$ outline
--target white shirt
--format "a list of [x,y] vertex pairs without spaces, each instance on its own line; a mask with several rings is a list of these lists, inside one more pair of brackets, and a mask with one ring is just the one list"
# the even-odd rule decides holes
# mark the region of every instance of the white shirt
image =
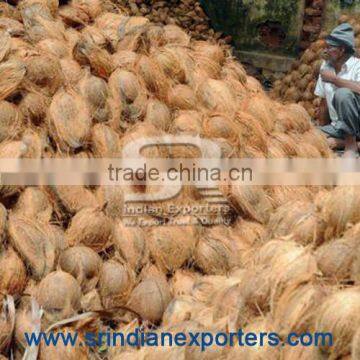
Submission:
[[[333,125],[338,121],[337,113],[332,103],[333,101],[334,95],[337,88],[334,84],[323,81],[320,75],[314,92],[317,97],[326,98],[327,104],[329,110],[329,114]],[[360,81],[360,59],[353,56],[351,56],[343,66],[337,76],[345,80]],[[324,61],[321,66],[321,70],[326,70],[331,71],[335,73],[334,67],[328,62]]]

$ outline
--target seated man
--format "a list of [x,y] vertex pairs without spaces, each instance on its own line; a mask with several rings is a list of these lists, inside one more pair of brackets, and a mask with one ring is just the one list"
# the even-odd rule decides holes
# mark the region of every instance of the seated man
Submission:
[[[330,35],[326,38],[327,47],[325,51],[327,60],[321,65],[320,74],[314,94],[324,99],[320,111],[321,130],[328,136],[329,145],[334,148],[340,143],[343,143],[345,150],[344,156],[349,157],[353,157],[358,155],[357,139],[360,139],[360,60],[354,56],[355,52],[355,41],[354,32],[351,26],[347,23],[343,23],[334,29]],[[326,120],[326,112],[330,115],[330,120]]]

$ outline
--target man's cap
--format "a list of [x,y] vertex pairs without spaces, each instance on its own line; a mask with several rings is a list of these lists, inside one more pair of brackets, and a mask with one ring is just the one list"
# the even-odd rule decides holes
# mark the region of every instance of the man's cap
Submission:
[[350,49],[354,52],[355,52],[355,38],[354,31],[352,27],[349,23],[342,23],[333,30],[330,35],[325,38],[327,44],[333,46],[344,46]]

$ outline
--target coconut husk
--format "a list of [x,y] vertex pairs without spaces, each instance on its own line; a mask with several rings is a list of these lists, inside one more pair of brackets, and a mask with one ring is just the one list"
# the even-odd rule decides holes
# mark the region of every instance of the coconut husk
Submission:
[[27,280],[26,268],[23,262],[12,248],[9,248],[0,254],[0,298],[6,295],[20,296],[25,288]]
[[7,140],[0,143],[0,158],[24,158],[26,154],[29,149],[27,145],[22,141],[7,141]]
[[98,0],[72,0],[71,4],[73,7],[81,9],[84,12],[89,16],[89,19],[93,20],[102,13],[102,1]]
[[100,274],[99,285],[99,290],[102,303],[105,309],[109,309],[125,305],[135,285],[135,273],[129,265],[124,262],[119,262],[115,260],[110,260],[104,263]]
[[60,60],[61,69],[64,76],[64,83],[67,85],[74,86],[79,82],[83,75],[83,74],[82,70],[80,66],[75,60],[67,58],[65,58]]
[[46,116],[47,110],[50,104],[50,99],[40,93],[33,92],[29,92],[23,97],[19,105],[19,109],[25,121],[33,124],[38,126],[45,120]]
[[261,84],[256,78],[251,76],[247,76],[246,79],[246,88],[249,93],[253,95],[260,94],[260,95],[264,95],[265,93]]
[[226,55],[223,48],[216,44],[212,44],[207,41],[196,41],[192,43],[192,48],[195,52],[196,55],[201,56],[205,56],[212,59],[221,65],[223,65],[226,59]]
[[227,273],[235,267],[240,265],[237,252],[236,251],[236,244],[233,243],[229,237],[228,229],[224,226],[219,225],[205,230],[200,238],[194,253],[194,258],[196,266],[200,268],[205,274],[214,275],[223,275]]
[[320,153],[322,157],[329,158],[333,157],[334,156],[327,142],[326,137],[322,132],[315,129],[312,129],[302,134],[302,141],[305,141],[313,145],[317,148]]
[[102,265],[102,261],[99,255],[94,251],[90,248],[85,246],[76,246],[66,250],[60,255],[59,260],[59,266],[61,270],[66,272],[72,275],[78,282],[81,287],[81,289],[84,294],[89,292],[95,288],[97,284],[99,279],[99,275]]
[[158,268],[165,273],[172,273],[178,269],[187,261],[191,258],[197,243],[197,233],[196,228],[192,226],[170,227],[156,227],[152,229],[149,235],[148,242],[151,256]]
[[95,157],[106,158],[115,158],[119,157],[120,153],[120,146],[119,135],[112,129],[108,126],[103,124],[97,124],[92,127],[91,133],[91,137],[92,149]]
[[351,342],[358,328],[358,325],[360,321],[360,290],[356,287],[348,289],[340,290],[325,299],[318,310],[315,322],[316,331],[332,334],[333,340],[332,345],[328,341],[319,345],[319,347],[328,359],[335,359],[350,354],[351,348]]
[[298,346],[285,346],[282,351],[282,355],[284,359],[289,360],[326,360],[326,355],[325,355],[320,351],[318,347],[314,346],[303,346],[299,344]]
[[146,241],[145,234],[144,230],[139,227],[129,227],[125,225],[122,221],[117,221],[114,227],[114,237],[113,235],[114,246],[121,256],[133,269],[134,271],[138,272],[144,265],[148,263],[149,259],[149,254],[148,245]]
[[14,208],[14,211],[16,214],[26,216],[24,217],[35,219],[45,223],[49,222],[51,218],[53,212],[53,208],[49,199],[46,193],[40,189],[35,187],[27,187],[21,194]]
[[81,35],[86,43],[91,43],[101,48],[107,49],[112,45],[110,45],[108,40],[102,32],[103,31],[99,30],[96,26],[87,26],[82,29],[81,34]]
[[3,244],[3,240],[7,234],[6,232],[7,228],[7,211],[4,205],[2,203],[0,206],[0,250],[2,250]]
[[223,65],[221,74],[223,79],[234,79],[238,81],[242,85],[245,87],[247,80],[246,72],[242,65],[234,59],[227,59],[224,66]]
[[3,3],[0,4],[0,16],[3,17],[7,17],[12,18],[16,20],[21,20],[21,18],[20,14],[18,10],[15,6],[13,6],[8,3],[3,2]]
[[61,41],[57,39],[45,39],[41,41],[37,44],[37,46],[41,52],[46,53],[59,59],[69,57],[70,55],[70,51],[66,42],[65,41]]
[[22,115],[18,108],[13,104],[6,101],[0,101],[0,141],[12,139],[16,137],[19,133],[21,129],[22,123]]
[[41,307],[44,309],[44,314],[43,319],[45,324],[50,325],[55,322],[63,320],[76,314],[80,309],[81,288],[75,278],[66,272],[59,271],[52,272],[42,279],[38,286],[36,293],[36,299]]
[[0,351],[5,353],[9,351],[9,347],[11,344],[14,329],[15,321],[15,307],[14,300],[11,296],[7,296],[2,305],[2,308],[0,314]]
[[327,225],[325,233],[325,240],[329,240],[335,237],[340,237],[345,230],[348,224],[354,224],[360,221],[360,213],[357,205],[360,198],[360,188],[354,187],[341,186],[334,189],[324,200],[323,209],[322,207],[321,213]]
[[321,246],[316,250],[315,254],[319,268],[322,273],[325,277],[334,279],[337,281],[341,281],[349,279],[351,273],[351,269],[354,258],[356,254],[357,244],[351,237],[347,237],[347,233],[345,233],[342,238],[331,241],[326,243]]
[[26,217],[21,215],[14,215],[9,216],[8,230],[9,232],[9,242],[25,261],[28,268],[30,269],[31,275],[34,279],[39,280],[52,271],[54,267],[58,252],[55,241],[55,234],[48,225]]
[[80,8],[74,7],[69,5],[65,5],[60,8],[59,12],[59,16],[65,25],[73,27],[84,26],[90,21],[90,20],[88,15]]
[[6,17],[1,17],[0,20],[0,29],[8,32],[10,36],[17,36],[19,37],[24,35],[25,31],[24,26],[20,21]]
[[[55,186],[48,189],[50,195],[53,203],[55,205],[59,202],[64,209],[71,214],[75,214],[85,207],[96,207],[98,204],[97,200],[94,194],[88,189],[83,186]],[[61,211],[58,208],[57,211]]]
[[150,99],[147,104],[145,120],[144,121],[149,123],[155,127],[160,129],[163,131],[168,131],[171,123],[171,113],[168,107],[162,102],[156,99]]
[[268,139],[268,145],[269,147],[273,145],[277,147],[284,153],[286,157],[296,157],[298,156],[299,146],[295,140],[294,138],[293,138],[289,135],[284,133],[274,132]]
[[236,110],[236,106],[235,95],[230,87],[224,82],[219,80],[207,79],[198,88],[196,93],[199,99],[206,108],[210,110],[218,112],[227,114],[233,116]]
[[25,158],[30,158],[34,159],[37,158],[41,158],[44,152],[51,150],[51,149],[48,143],[47,134],[41,130],[38,132],[30,128],[25,130],[22,137],[22,141],[28,149],[23,156]]
[[167,25],[163,27],[164,33],[164,38],[166,43],[169,44],[174,44],[182,46],[189,46],[190,42],[190,38],[186,33],[186,32],[179,27],[175,25]]
[[301,134],[311,129],[311,119],[304,108],[300,105],[296,104],[290,104],[285,106],[279,106],[277,110],[276,115],[277,121],[275,127],[275,131],[282,131],[286,132],[291,131],[295,131],[301,133]]
[[143,320],[147,320],[153,323],[156,323],[160,321],[166,308],[171,300],[170,290],[165,277],[166,276],[155,267],[151,266],[142,271],[139,284],[135,287],[130,296],[127,306],[140,315]]
[[84,312],[89,312],[104,311],[103,307],[101,303],[100,294],[99,296],[98,290],[94,289],[82,296],[81,301],[81,310]]
[[142,55],[139,59],[136,65],[136,69],[137,73],[141,76],[149,92],[151,92],[161,100],[166,102],[170,86],[169,80],[158,64],[149,57]]
[[7,57],[10,52],[11,48],[11,39],[9,33],[5,31],[1,31],[0,34],[0,49],[1,47],[0,54],[0,61],[4,61]]
[[198,277],[198,274],[193,272],[189,270],[177,269],[179,270],[176,270],[169,282],[172,297],[176,297],[184,295],[190,295],[192,291],[192,289]]
[[355,359],[360,357],[360,327],[359,329],[356,333],[353,338],[352,345],[352,352],[351,350],[352,355],[352,359]]
[[196,96],[193,90],[189,86],[185,85],[176,85],[169,90],[168,97],[168,103],[171,108],[177,110],[196,110],[197,106]]
[[170,132],[174,134],[195,135],[202,134],[202,116],[200,112],[194,111],[180,111],[175,118],[170,128]]
[[[54,345],[44,346],[40,348],[39,356],[39,360],[56,359],[64,359],[68,358],[70,359],[85,360],[89,359],[90,355],[88,348],[80,345],[80,343],[77,343],[73,346],[65,346],[63,342],[55,346]],[[65,328],[53,331],[55,337],[60,336],[62,332],[64,337],[68,336],[72,336],[73,339],[77,333],[73,328]],[[79,342],[82,340],[80,333]]]
[[310,282],[300,281],[296,284],[287,288],[277,302],[273,311],[273,315],[275,320],[274,324],[277,331],[282,338],[293,332],[300,334],[305,332],[309,329],[313,322],[314,318],[321,303],[328,294],[325,288],[320,285]]
[[26,72],[25,64],[21,61],[16,59],[4,62],[0,64],[0,100],[4,100],[9,96],[14,94],[19,90],[19,86],[23,80]]
[[124,17],[123,15],[108,12],[104,12],[104,13],[97,17],[95,21],[95,26],[100,29],[102,34],[107,38],[115,49],[120,39],[119,34],[119,27]]
[[255,246],[264,242],[266,233],[266,228],[262,225],[256,222],[249,221],[239,218],[232,224],[229,230],[232,237],[236,237],[243,240],[243,241],[251,246]]
[[121,218],[123,213],[124,207],[124,192],[122,186],[99,186],[95,194],[99,204],[100,208],[104,209],[105,214],[111,218],[115,219],[117,218]]
[[293,202],[289,202],[284,205],[279,207],[270,217],[268,225],[269,236],[270,238],[283,237],[289,238],[303,245],[319,245],[323,240],[323,236],[325,229],[325,224],[316,212],[316,208],[311,202],[301,201],[297,201]]
[[91,119],[89,109],[84,98],[73,90],[60,90],[55,95],[52,100],[49,110],[48,119],[49,129],[50,133],[56,141],[60,148],[64,150],[71,148],[75,149],[83,146],[90,136],[91,124]]
[[130,71],[134,69],[136,63],[137,63],[139,56],[136,52],[124,50],[120,51],[118,51],[113,54],[112,55],[112,60],[116,68],[120,68],[124,70]]
[[234,184],[230,186],[220,186],[220,190],[232,205],[238,213],[244,216],[249,219],[257,221],[261,223],[265,223],[269,220],[270,211],[272,210],[272,206],[268,196],[262,186],[250,186],[236,185]]
[[97,76],[108,79],[114,69],[114,66],[110,54],[104,49],[88,41],[84,37],[80,37],[80,38],[73,48],[73,56],[76,61],[81,65],[86,66],[90,66],[92,73]]
[[99,252],[111,246],[113,225],[111,220],[98,208],[83,208],[72,217],[71,223],[66,232],[67,239],[70,246],[73,246],[81,244],[92,248],[94,251]]

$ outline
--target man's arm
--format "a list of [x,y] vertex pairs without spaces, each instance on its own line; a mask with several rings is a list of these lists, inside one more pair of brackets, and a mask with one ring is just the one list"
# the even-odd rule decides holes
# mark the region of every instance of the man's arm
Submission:
[[322,98],[319,107],[317,110],[317,117],[319,125],[324,126],[322,125],[326,125],[330,123],[330,118],[328,109],[326,99]]
[[336,87],[341,88],[347,88],[356,93],[360,94],[360,82],[342,79],[337,76],[333,72],[324,70],[320,72],[321,77],[324,82],[328,82],[334,84]]

